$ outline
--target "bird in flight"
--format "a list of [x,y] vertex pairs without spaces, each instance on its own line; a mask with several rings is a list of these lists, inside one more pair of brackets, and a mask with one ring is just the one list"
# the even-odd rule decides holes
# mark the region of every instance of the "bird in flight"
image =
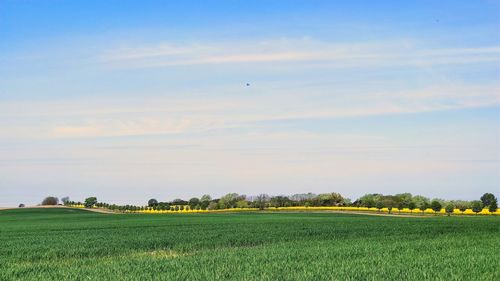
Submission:
[[246,86],[250,86],[250,83],[246,83]]

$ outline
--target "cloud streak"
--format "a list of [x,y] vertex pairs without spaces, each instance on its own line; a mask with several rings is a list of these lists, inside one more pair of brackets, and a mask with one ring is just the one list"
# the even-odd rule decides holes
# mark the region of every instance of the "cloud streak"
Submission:
[[422,48],[411,42],[404,41],[373,43],[330,43],[306,39],[302,40],[279,40],[273,41],[218,44],[180,44],[162,43],[155,46],[118,48],[108,51],[101,56],[100,61],[113,67],[128,68],[145,68],[190,65],[231,64],[266,63],[307,63],[324,64],[334,67],[352,67],[395,66],[421,64],[426,65],[438,65],[484,63],[495,63],[500,61],[500,46],[495,46],[472,48],[452,48],[436,49]]
[[[216,98],[209,99],[201,98],[154,99],[149,101],[129,99],[118,103],[111,100],[95,100],[91,102],[73,101],[54,103],[45,102],[28,104],[22,103],[0,104],[0,136],[14,138],[86,138],[157,135],[177,135],[189,133],[205,133],[212,130],[249,128],[263,123],[284,120],[330,118],[328,119],[418,113],[500,105],[500,85],[492,86],[444,86],[439,85],[416,90],[406,90],[390,92],[362,92],[358,94],[357,99],[337,100],[333,103],[323,99],[314,99],[314,93],[305,93],[294,94],[294,99],[287,100],[288,91],[268,96],[239,96],[227,97],[222,101]],[[30,114],[22,113],[22,109]]]

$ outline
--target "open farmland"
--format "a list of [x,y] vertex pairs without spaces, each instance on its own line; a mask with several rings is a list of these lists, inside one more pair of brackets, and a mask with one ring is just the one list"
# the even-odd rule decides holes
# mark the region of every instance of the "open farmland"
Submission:
[[126,214],[116,215],[102,214],[74,209],[20,209],[0,211],[0,280],[66,280],[70,279],[91,280],[371,280],[500,280],[500,219],[496,217],[395,217],[324,213],[249,213],[156,215]]

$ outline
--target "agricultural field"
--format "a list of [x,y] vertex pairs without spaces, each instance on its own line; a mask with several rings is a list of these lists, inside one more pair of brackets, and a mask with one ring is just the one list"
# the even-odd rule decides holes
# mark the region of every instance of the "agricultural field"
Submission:
[[21,209],[0,211],[0,280],[500,280],[500,218],[495,216],[451,216],[399,217],[358,215],[354,214],[293,212],[271,213],[265,212],[151,215],[143,214],[102,214],[77,209],[51,208],[45,209]]

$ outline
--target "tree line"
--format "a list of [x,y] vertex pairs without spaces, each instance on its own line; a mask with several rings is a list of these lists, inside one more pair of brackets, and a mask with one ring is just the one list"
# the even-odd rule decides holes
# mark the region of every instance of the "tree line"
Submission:
[[296,207],[300,206],[307,207],[338,206],[375,208],[379,210],[386,208],[389,212],[406,209],[413,211],[418,209],[422,212],[430,208],[437,212],[444,208],[447,214],[451,214],[456,208],[463,212],[470,208],[476,213],[481,212],[484,208],[488,208],[490,212],[496,212],[498,205],[497,199],[493,193],[484,193],[479,200],[468,201],[458,200],[430,199],[426,197],[409,193],[402,193],[393,195],[373,194],[365,194],[353,202],[349,199],[336,192],[331,193],[318,194],[308,193],[302,194],[271,196],[264,194],[256,196],[248,196],[235,193],[230,193],[215,199],[208,195],[204,195],[199,198],[195,197],[188,200],[176,199],[169,201],[162,201],[152,198],[144,206],[110,204],[98,201],[96,197],[87,197],[84,202],[69,201],[69,197],[64,197],[60,200],[56,197],[51,196],[47,197],[42,201],[41,205],[82,205],[88,208],[97,207],[120,211],[139,211],[148,209],[181,211],[186,209],[197,210],[215,210],[237,208],[256,208],[261,210],[269,208],[288,207]]

